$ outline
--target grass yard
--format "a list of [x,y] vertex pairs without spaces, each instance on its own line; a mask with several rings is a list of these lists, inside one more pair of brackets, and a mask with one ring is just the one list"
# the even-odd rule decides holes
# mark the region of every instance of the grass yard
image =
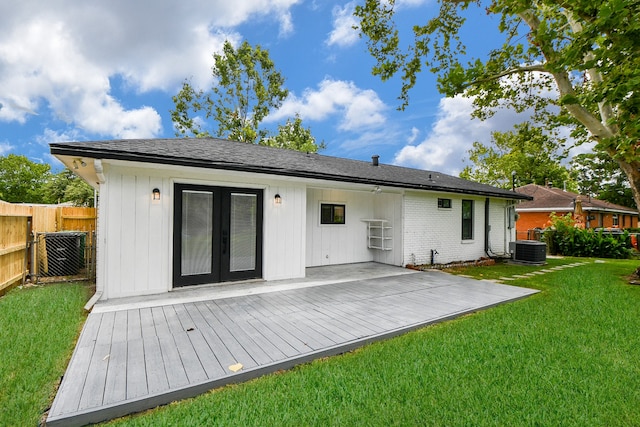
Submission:
[[[538,295],[414,332],[340,356],[318,361],[243,384],[223,388],[202,396],[111,422],[109,426],[229,425],[246,426],[290,426],[361,425],[388,426],[427,425],[442,426],[553,425],[598,426],[640,425],[640,287],[627,285],[623,277],[632,273],[639,261],[608,260],[603,263],[580,259],[550,259],[547,267],[579,261],[588,261],[587,265],[558,271],[509,283],[543,290]],[[459,269],[456,273],[491,279],[543,269],[530,266],[493,266]]]
[[26,288],[13,290],[0,299],[0,426],[37,426],[53,399],[56,385],[60,377],[64,372],[85,317],[83,307],[89,297],[89,289],[86,285],[76,284],[61,284]]

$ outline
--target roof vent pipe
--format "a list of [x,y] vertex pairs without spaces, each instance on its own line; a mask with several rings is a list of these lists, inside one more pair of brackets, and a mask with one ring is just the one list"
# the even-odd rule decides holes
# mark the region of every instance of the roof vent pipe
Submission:
[[379,155],[373,155],[372,158],[372,165],[375,166],[379,166]]

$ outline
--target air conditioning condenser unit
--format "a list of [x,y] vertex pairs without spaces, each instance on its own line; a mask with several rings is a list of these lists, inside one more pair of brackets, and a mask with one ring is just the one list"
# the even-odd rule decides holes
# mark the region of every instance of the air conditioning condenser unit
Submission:
[[519,240],[510,243],[510,249],[513,255],[513,260],[518,262],[534,264],[546,264],[546,243],[534,240]]

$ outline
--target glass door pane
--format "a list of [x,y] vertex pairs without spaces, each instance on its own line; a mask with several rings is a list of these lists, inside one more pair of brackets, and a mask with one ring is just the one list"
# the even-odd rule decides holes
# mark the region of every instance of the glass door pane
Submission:
[[229,268],[230,272],[254,270],[256,266],[257,211],[258,209],[257,195],[253,194],[231,193],[230,204],[230,249]]
[[213,192],[185,190],[182,193],[182,215],[181,240],[182,244],[181,253],[181,275],[186,276],[208,274],[212,274],[213,240]]

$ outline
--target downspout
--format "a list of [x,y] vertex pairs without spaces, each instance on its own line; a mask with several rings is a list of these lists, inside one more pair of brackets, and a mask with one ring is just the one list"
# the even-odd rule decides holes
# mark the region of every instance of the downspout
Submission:
[[489,238],[490,228],[489,219],[490,203],[490,199],[487,197],[485,200],[485,210],[484,221],[485,225],[484,230],[485,228],[484,243],[484,251],[488,257],[492,257],[489,253]]

